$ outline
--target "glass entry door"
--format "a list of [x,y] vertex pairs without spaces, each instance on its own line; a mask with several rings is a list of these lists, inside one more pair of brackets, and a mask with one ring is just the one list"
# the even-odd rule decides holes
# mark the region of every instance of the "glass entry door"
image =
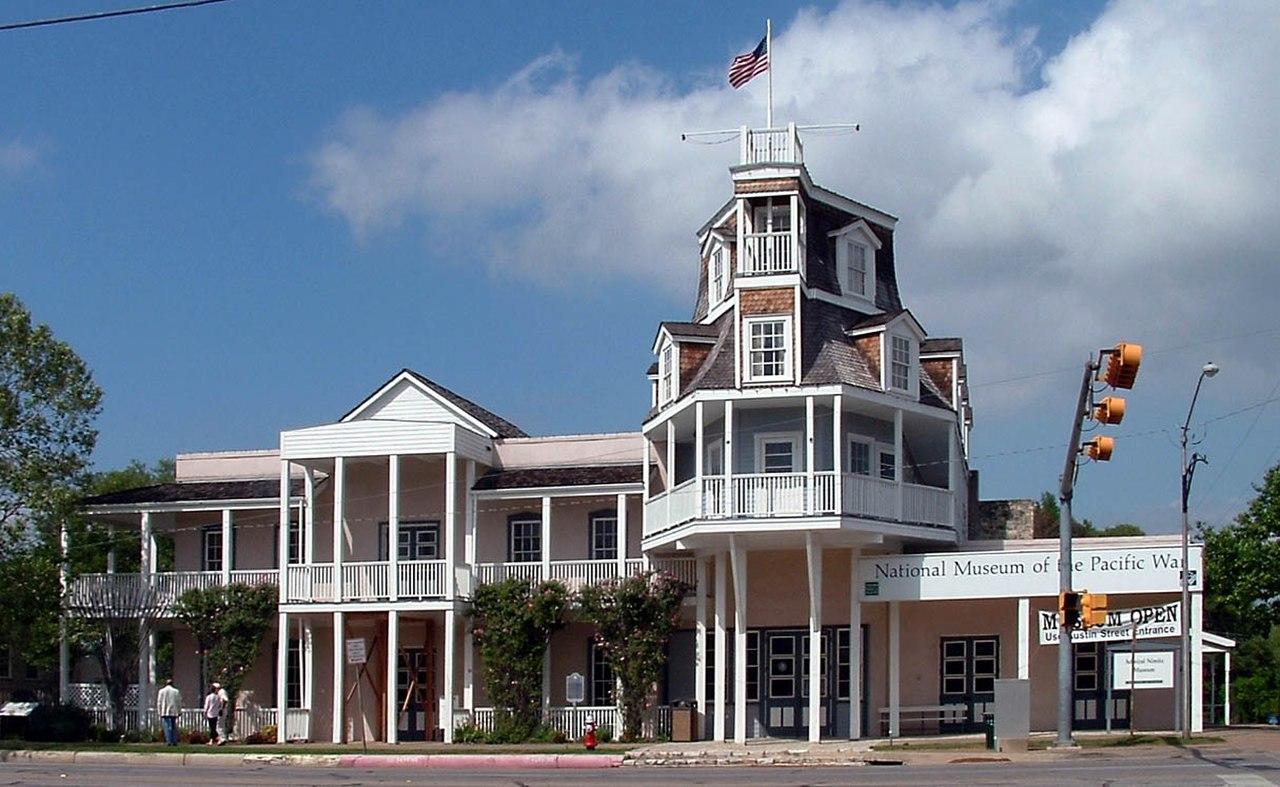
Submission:
[[999,637],[959,637],[942,639],[940,643],[941,669],[941,682],[940,703],[944,705],[965,705],[965,722],[941,723],[940,730],[948,732],[971,732],[983,730],[983,714],[994,711],[994,683],[999,674]]
[[[809,724],[808,691],[809,666],[808,661],[809,635],[807,631],[763,631],[763,647],[764,693],[761,710],[764,726],[769,735],[781,737],[807,737]],[[831,643],[825,630],[820,640],[822,669],[821,692],[821,714],[818,720],[824,734],[831,734],[832,707],[829,698],[828,672],[831,662],[827,654]]]
[[404,741],[426,741],[428,732],[434,730],[431,711],[434,694],[430,656],[427,650],[418,649],[400,649],[396,681],[396,696],[399,704],[398,725],[398,739]]

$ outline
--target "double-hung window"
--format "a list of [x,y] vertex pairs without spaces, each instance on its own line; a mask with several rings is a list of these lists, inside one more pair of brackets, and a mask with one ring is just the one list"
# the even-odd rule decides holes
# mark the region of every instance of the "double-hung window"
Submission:
[[224,548],[221,527],[215,524],[214,526],[207,526],[202,529],[202,571],[222,571],[224,556]]
[[290,637],[288,641],[286,687],[286,700],[288,708],[303,708],[302,697],[303,644],[302,639],[295,637]]
[[868,293],[868,268],[867,263],[868,251],[865,245],[851,239],[846,241],[845,254],[844,286],[847,294],[853,294],[866,297]]
[[894,451],[890,448],[881,448],[879,451],[879,466],[878,470],[880,478],[892,481],[896,479],[896,459]]
[[784,380],[790,377],[790,319],[786,317],[771,317],[767,318],[750,318],[746,320],[748,342],[747,377],[750,381]]
[[518,514],[512,516],[509,520],[508,562],[540,562],[542,553],[541,534],[541,518],[534,515],[528,514]]
[[890,383],[892,388],[905,391],[909,389],[912,348],[911,339],[898,336],[891,336]]
[[590,556],[592,560],[615,560],[618,555],[617,528],[617,513],[613,510],[594,512],[590,517]]
[[709,297],[711,305],[716,305],[724,298],[725,290],[724,248],[716,248],[711,257],[710,268]]
[[606,707],[615,705],[613,696],[615,688],[615,682],[611,667],[604,649],[599,643],[592,641],[588,645],[589,677],[587,696],[589,705],[595,707]]
[[659,400],[663,403],[670,401],[673,397],[674,363],[673,365],[674,351],[673,344],[667,343],[661,351],[660,366],[661,381],[660,390],[661,396]]
[[769,474],[783,474],[797,472],[798,447],[800,442],[799,435],[791,434],[763,434],[757,436],[756,447],[757,472]]
[[848,472],[860,475],[869,476],[872,472],[872,465],[873,447],[871,443],[857,438],[851,438],[849,446],[849,463]]
[[[397,528],[397,560],[409,561],[436,560],[439,556],[440,525],[438,521],[401,521]],[[379,559],[384,561],[389,559],[387,551],[389,523],[381,522],[379,528]]]

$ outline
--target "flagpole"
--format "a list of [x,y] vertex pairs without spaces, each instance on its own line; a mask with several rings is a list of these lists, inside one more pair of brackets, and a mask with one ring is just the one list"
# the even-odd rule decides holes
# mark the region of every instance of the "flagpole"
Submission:
[[774,59],[772,50],[771,27],[771,19],[766,19],[766,55],[768,59],[767,77],[768,85],[767,116],[767,121],[766,128],[773,129],[773,98],[772,79],[774,64]]

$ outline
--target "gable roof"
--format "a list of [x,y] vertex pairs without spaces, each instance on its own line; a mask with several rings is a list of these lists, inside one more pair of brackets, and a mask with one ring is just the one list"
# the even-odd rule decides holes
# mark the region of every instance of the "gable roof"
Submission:
[[923,354],[940,353],[948,353],[961,352],[963,348],[963,344],[962,339],[954,337],[938,337],[934,338],[926,338],[921,342],[920,351]]
[[529,435],[517,426],[478,404],[458,394],[413,370],[405,368],[393,376],[373,393],[338,420],[342,422],[351,420],[399,381],[406,379],[431,393],[461,415],[482,427],[481,431],[490,432],[491,436],[507,438],[516,437],[528,437]]

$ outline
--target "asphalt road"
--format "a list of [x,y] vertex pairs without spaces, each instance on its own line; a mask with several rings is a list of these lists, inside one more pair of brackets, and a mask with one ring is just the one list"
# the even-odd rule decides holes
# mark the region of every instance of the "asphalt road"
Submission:
[[1183,752],[1175,756],[1111,758],[1085,754],[1070,761],[819,768],[754,767],[746,768],[619,768],[601,771],[543,770],[519,771],[468,771],[392,769],[371,770],[261,765],[201,766],[0,763],[0,785],[279,785],[501,785],[505,787],[607,784],[760,785],[953,785],[1050,785],[1057,787],[1080,785],[1280,785],[1280,755],[1228,749],[1209,752]]

